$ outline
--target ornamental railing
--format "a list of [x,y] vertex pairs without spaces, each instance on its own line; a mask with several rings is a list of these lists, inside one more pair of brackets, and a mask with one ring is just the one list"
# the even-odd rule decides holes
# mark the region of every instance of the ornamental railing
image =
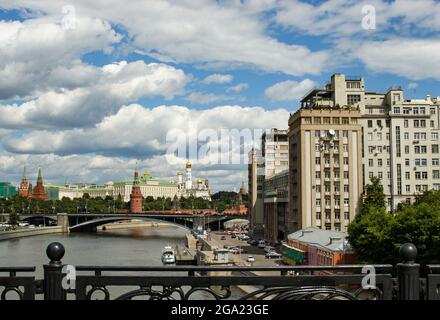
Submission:
[[0,268],[0,296],[2,300],[12,299],[33,300],[37,299],[52,300],[120,300],[145,299],[187,300],[191,299],[244,300],[252,299],[261,300],[271,299],[284,300],[311,300],[315,299],[336,300],[440,300],[440,265],[427,265],[426,277],[420,278],[420,265],[416,263],[417,249],[413,244],[404,244],[400,250],[402,262],[396,265],[289,266],[269,267],[205,266],[153,266],[149,267],[95,266],[69,266],[62,263],[65,251],[61,243],[52,243],[47,248],[46,252],[50,262],[43,266],[44,275],[42,280],[35,280],[35,267]]

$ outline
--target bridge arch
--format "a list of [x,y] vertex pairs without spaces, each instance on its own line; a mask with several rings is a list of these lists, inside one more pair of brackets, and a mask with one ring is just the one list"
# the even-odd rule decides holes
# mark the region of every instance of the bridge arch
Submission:
[[114,222],[137,219],[138,220],[163,222],[181,227],[191,231],[195,229],[198,225],[209,226],[211,227],[216,225],[220,228],[223,226],[224,222],[234,219],[236,217],[224,216],[212,216],[208,217],[198,216],[186,216],[156,215],[152,216],[138,215],[127,215],[107,216],[109,217],[102,216],[98,217],[94,216],[87,217],[85,214],[81,216],[81,223],[77,218],[76,222],[74,214],[70,220],[70,225],[69,230],[72,232],[96,232],[98,226],[99,226]]

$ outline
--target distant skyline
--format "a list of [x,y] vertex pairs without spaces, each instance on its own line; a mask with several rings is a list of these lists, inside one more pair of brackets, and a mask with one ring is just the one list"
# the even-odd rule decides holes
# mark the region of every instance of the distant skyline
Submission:
[[[101,183],[130,177],[137,163],[140,170],[149,172],[159,178],[168,179],[183,169],[185,158],[179,165],[170,165],[165,159],[167,133],[173,129],[261,129],[275,127],[286,130],[289,113],[297,110],[301,96],[315,86],[323,86],[331,74],[339,72],[364,77],[367,91],[385,92],[390,86],[403,86],[407,98],[423,98],[427,95],[440,96],[440,38],[440,2],[432,0],[362,1],[237,0],[127,1],[0,0],[0,126],[0,181],[18,182],[25,164],[30,181],[36,179],[38,166],[42,168],[45,181],[56,183],[67,181]],[[238,190],[242,181],[247,181],[246,165],[199,165],[193,160],[193,176],[210,180],[213,190]],[[367,4],[375,9],[376,27],[370,31],[363,28],[364,8]]]

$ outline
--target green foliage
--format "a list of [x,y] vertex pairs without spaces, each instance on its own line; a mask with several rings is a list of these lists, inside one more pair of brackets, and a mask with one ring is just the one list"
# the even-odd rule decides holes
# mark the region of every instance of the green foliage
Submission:
[[386,213],[385,204],[382,197],[383,191],[379,181],[372,181],[372,185],[368,186],[361,212],[348,227],[348,239],[358,257],[362,262],[373,263],[399,263],[398,251],[401,245],[407,242],[413,243],[418,248],[418,262],[423,263],[440,263],[440,191],[430,191],[416,197],[414,205],[402,204],[394,214]]
[[18,225],[18,224],[20,220],[20,219],[19,215],[15,212],[11,212],[9,215],[9,221],[8,221],[10,225]]
[[[125,210],[129,209],[129,203],[125,203],[120,195],[115,198],[107,195],[105,199],[101,198],[90,198],[89,194],[84,194],[84,196],[73,200],[65,197],[60,200],[52,201],[32,200],[16,196],[8,198],[0,198],[0,213],[8,214],[14,211],[18,213],[38,213],[42,214],[55,212],[72,213],[82,212],[93,213],[109,213],[120,210]],[[143,206],[144,210],[168,210],[180,208],[181,209],[216,209],[220,211],[230,208],[238,203],[237,198],[237,193],[222,191],[212,195],[213,200],[211,201],[193,197],[176,199],[166,198],[160,198],[156,199],[149,197],[143,199]],[[245,203],[247,198],[243,196],[243,203]]]
[[371,181],[371,184],[368,184],[365,189],[365,194],[363,202],[363,206],[367,206],[371,205],[378,208],[386,208],[384,190],[379,178],[377,177],[372,177],[370,181]]

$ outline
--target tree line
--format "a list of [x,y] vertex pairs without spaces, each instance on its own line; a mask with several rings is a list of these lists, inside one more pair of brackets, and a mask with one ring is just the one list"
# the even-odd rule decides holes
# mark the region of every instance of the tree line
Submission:
[[348,239],[360,262],[371,263],[389,263],[394,264],[399,262],[399,249],[402,244],[409,242],[413,243],[418,249],[418,256],[417,261],[423,264],[440,262],[440,191],[431,190],[416,196],[414,204],[400,204],[397,209],[391,213],[387,212],[386,207],[384,191],[379,179],[375,177],[371,179],[371,183],[366,188],[362,209],[348,228]]

